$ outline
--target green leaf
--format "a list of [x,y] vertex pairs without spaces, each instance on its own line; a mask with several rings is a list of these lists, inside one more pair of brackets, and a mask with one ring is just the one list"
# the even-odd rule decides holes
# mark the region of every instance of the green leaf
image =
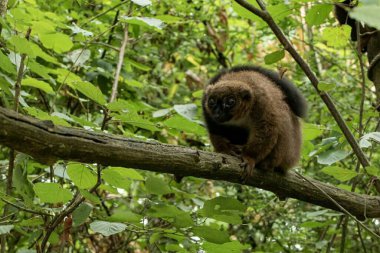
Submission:
[[1,50],[0,51],[0,59],[1,65],[0,63],[0,68],[9,73],[12,74],[16,73],[16,66],[12,64],[12,63],[7,56],[3,54]]
[[149,176],[146,180],[145,185],[148,193],[154,194],[161,195],[167,194],[173,192],[168,185],[168,183],[167,183],[160,178],[152,176]]
[[213,199],[212,199],[205,202],[203,208],[198,211],[201,216],[212,218],[221,221],[236,225],[237,224],[241,224],[241,220],[240,216],[245,210],[247,208],[236,199],[227,197],[218,197]]
[[342,150],[330,150],[323,153],[319,154],[317,159],[318,163],[323,164],[330,165],[337,162],[342,160],[347,157],[350,153],[350,152]]
[[0,235],[6,234],[10,232],[14,227],[14,225],[0,225]]
[[184,211],[183,211],[172,205],[158,204],[153,206],[148,210],[147,214],[152,217],[163,218],[176,218],[176,217],[190,214]]
[[158,15],[154,17],[168,24],[169,24],[180,22],[184,20],[182,18],[170,15]]
[[[244,252],[250,248],[250,245],[246,244],[247,245],[243,245],[238,241],[231,241],[233,242],[229,242],[221,244],[217,244],[209,242],[205,242],[202,244],[202,248],[208,253],[217,253],[222,252],[235,253],[239,253]],[[257,251],[258,253],[260,252],[258,251]]]
[[349,42],[351,27],[347,25],[341,25],[343,26],[335,27],[326,27],[322,32],[322,40],[326,41],[328,46],[330,46],[336,48],[342,48],[346,46]]
[[13,185],[16,189],[16,192],[22,196],[24,201],[27,203],[31,203],[32,202],[35,195],[33,188],[33,184],[29,181],[28,177],[27,166],[29,159],[28,155],[21,154],[16,155],[15,166],[13,173]]
[[358,174],[357,172],[339,167],[337,166],[330,166],[322,169],[321,171],[326,174],[332,176],[336,179],[342,182],[347,181],[357,176]]
[[127,79],[123,80],[126,81],[124,82],[128,84],[126,85],[137,88],[142,88],[144,85],[140,82],[136,80],[132,79]]
[[51,79],[50,75],[51,69],[46,67],[46,66],[40,64],[34,60],[30,59],[28,63],[28,68],[33,72],[41,77],[45,79]]
[[160,20],[155,18],[147,17],[124,17],[125,22],[126,22],[130,24],[134,24],[139,26],[148,27],[152,27],[156,29],[161,30],[163,26],[163,22]]
[[49,34],[40,34],[39,38],[41,42],[46,48],[54,50],[57,53],[63,53],[69,51],[73,46],[70,36],[67,35],[62,33],[51,33]]
[[23,85],[21,86],[26,86],[33,87],[37,88],[49,94],[54,94],[54,91],[51,86],[47,83],[43,81],[40,81],[34,78],[29,77],[22,80],[21,84]]
[[349,13],[350,17],[363,22],[370,26],[375,28],[380,29],[380,21],[379,16],[380,10],[380,6],[368,5],[370,6],[360,6],[356,7],[350,12]]
[[26,220],[22,220],[19,224],[21,226],[25,226],[34,227],[39,226],[44,224],[44,220],[40,217],[33,217],[31,218]]
[[121,167],[107,167],[107,169],[103,171],[113,171],[117,172],[120,176],[130,178],[128,179],[137,180],[144,180],[144,178],[139,172],[134,169]]
[[320,25],[325,22],[332,10],[333,6],[332,4],[317,4],[308,10],[308,11],[305,18],[308,25],[311,26],[316,25],[316,26]]
[[194,133],[200,135],[206,135],[206,130],[198,124],[191,121],[181,116],[177,115],[176,115],[163,122],[167,127],[172,128],[186,132]]
[[34,44],[25,38],[17,36],[13,36],[9,39],[9,43],[11,43],[12,47],[15,47],[17,52],[18,52],[21,54],[25,54],[33,58],[35,57],[31,44]]
[[90,214],[93,209],[93,207],[91,204],[87,203],[83,202],[85,203],[80,204],[74,211],[72,215],[73,221],[73,225],[76,227],[80,226],[82,224],[86,221]]
[[375,166],[369,166],[365,168],[365,171],[369,174],[373,176],[380,177],[380,168],[379,168]]
[[124,60],[124,62],[131,64],[132,66],[139,69],[143,71],[147,71],[151,70],[151,67],[145,65],[129,58],[125,57]]
[[110,167],[102,171],[102,178],[109,184],[115,187],[124,189],[128,190],[130,186],[131,182],[131,180],[143,180],[143,177],[136,171],[132,169],[128,169],[119,167]]
[[269,65],[275,63],[279,61],[285,57],[285,51],[283,50],[279,50],[265,56],[264,58],[265,64]]
[[54,124],[68,127],[72,126],[70,124],[61,118],[56,116],[52,116],[47,113],[40,110],[36,108],[32,107],[25,107],[24,109],[28,114],[37,118],[41,120],[49,120],[53,122]]
[[82,81],[78,82],[74,82],[70,84],[68,81],[68,83],[70,87],[77,90],[83,94],[90,99],[97,103],[101,105],[105,105],[107,103],[106,102],[105,98],[100,89],[89,82],[85,81]]
[[229,235],[227,231],[222,231],[217,229],[211,228],[207,226],[198,226],[191,229],[193,230],[194,234],[200,237],[209,242],[218,244],[222,244],[230,241],[229,239]]
[[114,119],[119,120],[125,123],[129,124],[133,126],[152,131],[152,132],[159,131],[159,130],[156,126],[156,124],[144,118],[135,112],[127,112],[129,113],[119,114],[111,115],[114,116]]
[[140,223],[143,218],[143,216],[139,214],[133,213],[132,211],[128,210],[116,210],[108,219],[108,221],[115,222],[125,222],[130,223],[128,222],[135,223]]
[[195,118],[197,114],[197,107],[195,104],[191,103],[192,104],[174,105],[173,108],[177,113],[191,121],[193,121]]
[[[234,1],[232,3],[233,10],[241,17],[246,19],[250,19],[251,21],[258,22],[262,22],[260,18],[251,12],[240,5]],[[257,8],[259,8],[258,4],[253,0],[249,0],[246,2],[248,2],[252,5]]]
[[292,10],[290,9],[288,4],[286,4],[280,3],[282,4],[271,5],[267,6],[267,10],[276,21],[282,20],[283,19],[289,17],[290,14],[292,14]]
[[334,84],[322,82],[319,82],[318,85],[318,89],[321,91],[329,91],[335,88],[337,86]]
[[54,183],[36,183],[34,186],[34,190],[36,194],[39,198],[41,202],[46,203],[65,203],[71,199],[72,195],[71,191],[67,189],[63,189],[60,184]]
[[121,223],[112,222],[100,221],[95,221],[90,224],[90,228],[95,232],[98,233],[100,233],[105,236],[108,236],[119,233],[124,231],[127,227],[125,224]]
[[93,187],[97,182],[97,176],[93,173],[91,169],[90,169],[86,166],[82,164],[74,163],[72,163],[67,166],[67,173],[70,178],[78,188],[83,189],[89,189]]

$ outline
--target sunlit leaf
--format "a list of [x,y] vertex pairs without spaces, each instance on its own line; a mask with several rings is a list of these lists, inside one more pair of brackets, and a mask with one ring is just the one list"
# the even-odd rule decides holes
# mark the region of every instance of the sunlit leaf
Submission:
[[72,198],[72,194],[70,190],[62,188],[62,186],[56,183],[36,183],[34,186],[34,190],[36,194],[39,198],[41,202],[46,203],[65,203],[71,199]]
[[370,26],[375,28],[380,29],[380,21],[379,16],[380,10],[380,6],[368,5],[370,6],[359,6],[353,9],[353,11],[349,12],[350,17],[351,17],[358,20],[363,22]]
[[42,43],[46,48],[54,50],[57,53],[61,53],[69,51],[73,46],[73,42],[71,40],[70,36],[67,35],[62,33],[51,33],[49,34],[42,34],[38,37]]
[[97,177],[93,172],[93,171],[86,166],[82,164],[76,163],[72,163],[67,166],[67,173],[70,178],[78,188],[83,189],[89,189],[95,185],[97,181]]
[[326,167],[321,170],[324,173],[334,177],[336,179],[342,182],[347,181],[353,178],[358,175],[358,173],[352,170],[345,169],[337,166],[328,166],[330,167]]
[[325,22],[332,10],[333,6],[332,4],[321,4],[317,3],[309,9],[306,15],[306,21],[309,26],[318,25],[320,25]]
[[192,228],[193,233],[198,236],[204,239],[209,242],[213,243],[222,244],[230,241],[229,239],[229,235],[227,231],[223,231],[206,226],[199,226]]
[[339,48],[345,47],[349,42],[351,27],[347,25],[341,25],[343,26],[335,27],[326,27],[322,32],[322,40],[326,41],[328,46]]
[[29,78],[31,77],[24,79],[23,78],[22,83],[21,81],[22,86],[27,86],[37,88],[49,94],[54,94],[54,91],[50,85],[50,84],[47,83],[43,81],[38,80],[34,78]]

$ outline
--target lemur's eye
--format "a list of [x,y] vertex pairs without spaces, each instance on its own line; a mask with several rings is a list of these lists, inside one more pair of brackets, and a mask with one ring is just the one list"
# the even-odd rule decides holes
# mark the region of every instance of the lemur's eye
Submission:
[[225,107],[227,108],[231,108],[235,105],[236,101],[234,97],[228,97],[225,101]]
[[216,104],[216,100],[214,98],[210,98],[208,101],[209,108],[210,107],[214,107]]

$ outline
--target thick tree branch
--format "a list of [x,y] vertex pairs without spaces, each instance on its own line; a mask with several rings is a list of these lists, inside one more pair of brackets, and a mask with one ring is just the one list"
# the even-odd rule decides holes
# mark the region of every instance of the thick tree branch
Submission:
[[235,0],[237,3],[259,17],[266,22],[282,45],[283,45],[285,50],[288,51],[293,58],[298,64],[309,79],[319,95],[329,110],[354,152],[358,158],[363,167],[369,166],[371,164],[359,146],[355,138],[340,114],[328,93],[327,92],[319,91],[318,86],[319,81],[314,73],[310,67],[298,53],[291,43],[286,37],[282,31],[269,13],[265,8],[264,4],[259,0],[257,2],[262,10],[259,9],[244,0]]
[[[105,165],[128,167],[165,173],[170,173],[183,176],[191,176],[228,181],[235,183],[241,183],[241,173],[240,160],[234,157],[220,154],[195,150],[190,148],[163,144],[156,142],[145,142],[102,133],[97,133],[74,128],[55,126],[51,121],[41,121],[0,107],[0,143],[19,151],[29,154],[39,161],[51,164],[60,159],[89,163],[98,163]],[[366,217],[371,218],[380,217],[380,197],[370,196],[349,192],[312,179],[305,180],[302,176],[290,171],[284,176],[277,173],[255,170],[253,177],[247,180],[245,184],[271,191],[277,194],[294,198],[335,210],[342,211],[335,204],[320,191],[321,189],[352,214],[361,219]],[[317,185],[320,189],[313,185]]]

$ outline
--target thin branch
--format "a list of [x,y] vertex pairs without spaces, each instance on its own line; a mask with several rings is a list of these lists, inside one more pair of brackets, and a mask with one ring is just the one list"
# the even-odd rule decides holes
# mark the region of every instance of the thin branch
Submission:
[[[123,65],[124,59],[125,51],[127,44],[129,36],[129,31],[128,33],[129,26],[126,22],[124,29],[124,37],[121,44],[119,54],[118,61],[115,74],[111,95],[109,101],[110,103],[114,101],[115,100],[117,96],[118,86],[120,75],[121,69]],[[133,2],[132,3],[131,1],[130,6],[128,13],[128,16],[130,16],[132,12]]]
[[234,0],[239,4],[245,8],[261,18],[266,22],[283,46],[285,50],[289,52],[293,58],[298,64],[307,76],[316,90],[319,95],[324,102],[337,123],[342,132],[356,155],[361,163],[363,167],[369,166],[371,164],[359,146],[344,120],[334,104],[331,98],[327,92],[319,91],[318,86],[319,81],[309,66],[298,53],[291,43],[286,37],[282,31],[276,23],[270,14],[265,9],[265,7],[261,0],[257,0],[257,1],[263,10],[258,9],[244,0]]
[[37,211],[20,206],[17,205],[9,201],[2,197],[0,197],[1,201],[3,201],[3,202],[8,204],[18,209],[29,213],[45,216],[53,216],[53,215],[48,213]]

